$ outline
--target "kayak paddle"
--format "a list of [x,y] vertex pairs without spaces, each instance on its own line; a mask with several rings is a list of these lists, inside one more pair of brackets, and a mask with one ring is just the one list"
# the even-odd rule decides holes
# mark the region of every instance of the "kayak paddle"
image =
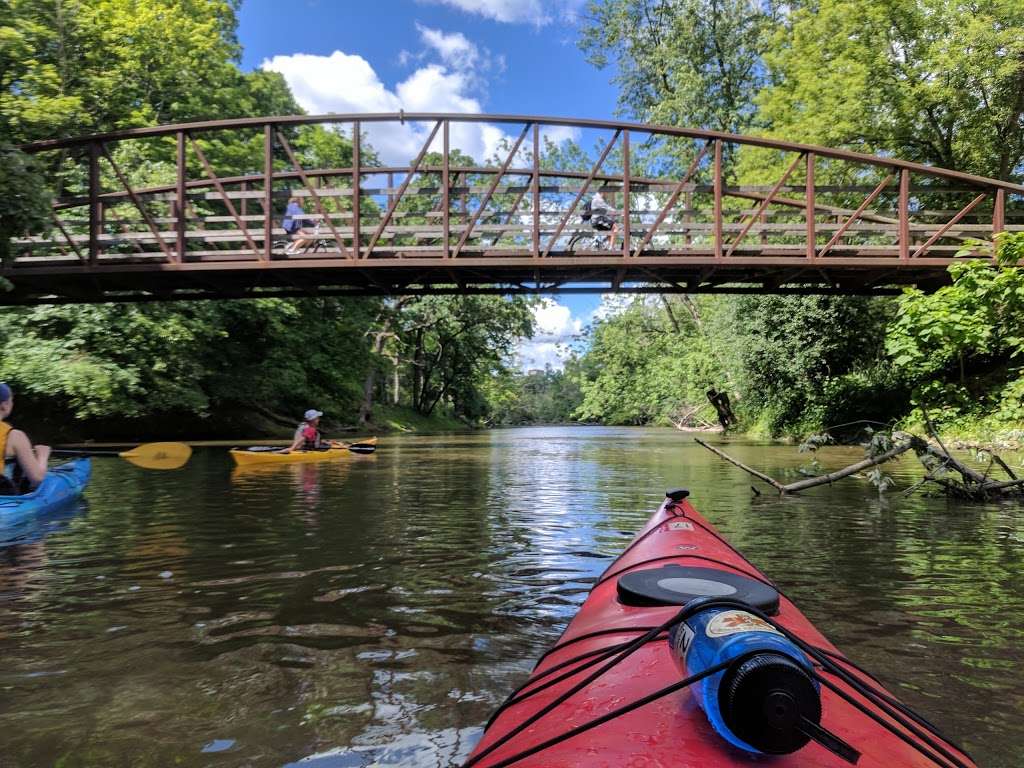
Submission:
[[183,466],[190,458],[192,450],[189,445],[177,442],[154,442],[140,445],[124,452],[110,451],[79,450],[57,449],[51,451],[51,455],[60,456],[116,456],[124,459],[137,466],[148,469],[163,470],[177,469]]
[[361,454],[369,454],[374,452],[376,448],[376,441],[371,442],[368,441],[364,442],[358,442],[347,444],[342,443],[342,446],[351,452]]

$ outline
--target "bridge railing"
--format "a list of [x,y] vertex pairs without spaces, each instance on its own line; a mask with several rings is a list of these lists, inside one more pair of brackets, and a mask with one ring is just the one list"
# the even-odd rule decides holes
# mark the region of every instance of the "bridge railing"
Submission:
[[[969,238],[984,238],[1003,230],[1024,230],[1024,186],[882,157],[750,137],[630,123],[515,116],[400,114],[396,115],[330,115],[232,120],[143,129],[31,145],[25,149],[47,158],[58,193],[50,232],[13,241],[16,257],[5,271],[138,265],[236,264],[240,270],[276,262],[350,261],[372,265],[416,261],[476,265],[514,260],[604,265],[616,261],[662,265],[773,264],[799,271],[827,265],[878,268],[880,279],[904,267],[946,264]],[[343,167],[309,167],[308,152],[299,146],[297,128],[313,123],[340,129],[352,142],[351,160]],[[455,152],[454,132],[482,124],[498,127],[505,137],[492,157],[470,165]],[[407,130],[421,141],[416,155],[396,165],[378,162],[366,144],[383,128]],[[306,225],[315,232],[308,247],[286,254],[287,236],[281,225],[286,203],[293,195],[303,203]],[[597,191],[614,210],[617,228],[613,241],[594,236],[582,207]],[[593,144],[583,154],[558,153],[544,138],[551,129],[572,130]],[[765,182],[740,185],[734,181],[738,164]]]

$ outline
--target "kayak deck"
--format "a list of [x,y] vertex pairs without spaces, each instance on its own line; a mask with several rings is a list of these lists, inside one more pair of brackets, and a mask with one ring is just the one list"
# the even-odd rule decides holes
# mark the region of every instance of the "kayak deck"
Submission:
[[[348,447],[334,447],[321,451],[294,451],[287,453],[280,453],[278,448],[265,446],[255,446],[251,448],[233,448],[228,452],[238,466],[284,464],[301,463],[326,462],[339,460],[352,453]],[[353,446],[375,446],[378,438],[374,437],[352,443]]]
[[[620,557],[605,571],[555,646],[542,656],[527,682],[499,708],[465,766],[493,768],[506,765],[553,768],[575,766],[653,766],[679,768],[768,765],[774,768],[837,768],[851,764],[813,741],[788,755],[756,755],[733,746],[714,730],[696,700],[694,687],[685,687],[619,714],[615,713],[685,678],[663,631],[589,681],[590,677],[619,656],[625,647],[679,614],[680,605],[626,605],[617,586],[621,575],[673,565],[718,569],[770,585],[769,580],[730,545],[686,502],[666,501]],[[946,740],[890,708],[887,712],[862,691],[816,661],[814,666],[821,677],[821,725],[860,752],[859,768],[974,766],[970,758]],[[789,599],[780,593],[778,613],[771,620],[820,651],[853,681],[880,689],[879,683],[844,659]]]
[[0,496],[0,523],[11,523],[30,515],[45,513],[72,501],[81,495],[89,481],[91,474],[91,460],[87,458],[78,458],[50,468],[42,483],[30,493],[14,496]]

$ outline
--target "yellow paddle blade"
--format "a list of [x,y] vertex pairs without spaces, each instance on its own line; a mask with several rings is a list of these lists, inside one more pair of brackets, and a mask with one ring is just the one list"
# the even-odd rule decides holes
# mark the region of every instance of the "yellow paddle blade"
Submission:
[[187,444],[175,442],[155,442],[141,445],[118,455],[135,465],[146,469],[169,470],[180,468],[188,461],[192,453],[191,447]]

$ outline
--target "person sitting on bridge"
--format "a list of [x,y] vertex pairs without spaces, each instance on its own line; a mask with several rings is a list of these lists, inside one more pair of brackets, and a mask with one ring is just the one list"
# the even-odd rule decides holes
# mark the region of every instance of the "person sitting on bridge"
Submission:
[[308,409],[304,415],[304,421],[299,424],[294,435],[293,442],[289,447],[280,452],[285,453],[298,450],[305,451],[322,451],[338,445],[335,441],[324,440],[319,430],[319,421],[323,413],[314,409]]
[[598,190],[592,197],[590,202],[591,222],[591,226],[597,231],[609,231],[608,248],[614,249],[617,230],[617,224],[613,216],[613,210]]
[[[0,450],[4,459],[4,471],[0,477],[0,494],[11,495],[22,493],[35,488],[42,482],[47,473],[47,465],[51,450],[49,446],[41,445],[33,446],[27,435],[21,430],[14,429],[6,420],[13,409],[13,392],[6,383],[0,383]],[[6,470],[9,459],[13,465],[11,475]]]
[[300,200],[297,196],[291,196],[288,202],[282,226],[292,241],[285,249],[285,253],[294,254],[303,251],[315,242],[312,236],[315,232],[311,229],[303,226],[305,211]]

